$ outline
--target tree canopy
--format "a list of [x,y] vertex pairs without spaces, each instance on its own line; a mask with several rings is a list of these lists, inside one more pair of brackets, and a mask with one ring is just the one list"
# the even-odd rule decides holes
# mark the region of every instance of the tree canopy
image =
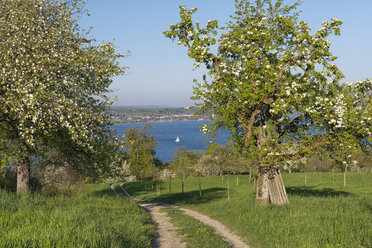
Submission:
[[223,175],[227,173],[231,173],[242,172],[246,171],[249,166],[247,162],[243,157],[235,148],[232,144],[228,144],[223,146],[216,143],[211,143],[206,151],[200,159],[197,166],[199,171],[202,171],[202,175]]
[[154,136],[150,134],[147,134],[147,130],[152,126],[146,125],[139,129],[139,130],[134,127],[131,127],[127,129],[124,135],[124,147],[127,153],[130,171],[132,175],[136,176],[137,179],[141,179],[149,177],[153,174],[155,167],[154,160],[155,150],[157,143]]
[[[180,22],[170,26],[169,30],[164,32],[165,36],[186,47],[188,56],[195,61],[194,66],[198,67],[204,64],[208,72],[203,78],[202,82],[196,82],[193,99],[197,100],[202,112],[212,111],[214,122],[204,129],[214,133],[220,127],[230,129],[234,136],[235,144],[257,155],[261,164],[272,165],[286,157],[300,154],[311,148],[336,139],[349,143],[357,137],[363,139],[371,137],[370,124],[370,108],[371,80],[365,80],[349,86],[340,85],[340,81],[344,76],[335,63],[336,58],[330,50],[331,43],[327,38],[331,35],[340,35],[341,22],[335,18],[323,22],[319,30],[312,32],[307,22],[298,20],[298,2],[288,6],[283,0],[273,1],[269,0],[243,1],[236,0],[235,6],[236,10],[224,27],[219,28],[218,20],[208,21],[205,27],[192,20],[192,14],[196,12],[197,8],[188,9],[184,6],[180,6]],[[345,133],[350,138],[345,141]],[[292,149],[298,152],[287,152]]]
[[195,151],[187,151],[184,145],[176,148],[173,156],[170,163],[170,168],[177,173],[177,175],[182,177],[186,177],[192,174],[195,164],[197,164],[201,156],[201,152]]
[[247,154],[256,159],[259,169],[256,197],[256,205],[266,205],[270,203],[281,205],[288,201],[278,165],[280,161],[296,160],[321,147],[326,147],[345,168],[353,163],[352,154],[357,152],[362,143],[371,145],[371,79],[348,85],[339,83],[344,76],[334,62],[337,58],[330,50],[331,42],[327,39],[331,35],[340,35],[341,21],[335,18],[323,22],[319,30],[312,32],[307,22],[299,20],[298,1],[292,4],[286,4],[284,0],[235,0],[235,12],[225,26],[220,28],[217,20],[208,21],[205,27],[191,19],[197,8],[188,9],[184,6],[180,6],[180,22],[170,26],[169,30],[164,32],[165,36],[187,48],[187,54],[194,62],[196,68],[203,64],[208,72],[199,83],[196,79],[193,98],[197,103],[201,113],[212,112],[213,123],[203,127],[203,131],[215,133],[218,128],[230,129],[233,135],[234,144]]
[[[108,117],[104,113],[112,103],[107,95],[113,77],[124,73],[125,68],[119,65],[118,60],[122,55],[116,53],[112,43],[97,44],[94,39],[89,39],[89,33],[81,30],[77,22],[78,18],[85,13],[83,0],[32,0],[28,1],[16,0],[5,0],[0,2],[0,98],[2,103],[0,107],[1,149],[16,158],[19,164],[29,164],[29,156],[36,153],[41,149],[52,145],[67,146],[77,151],[81,154],[97,151],[96,146],[100,139],[104,139],[109,132],[107,126],[110,122]],[[18,165],[18,171],[22,172],[22,167]],[[30,166],[25,166],[25,174]]]

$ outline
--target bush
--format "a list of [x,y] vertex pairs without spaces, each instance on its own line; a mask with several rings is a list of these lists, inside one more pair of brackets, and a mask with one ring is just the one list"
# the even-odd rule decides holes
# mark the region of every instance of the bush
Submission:
[[216,176],[221,174],[221,170],[220,165],[219,167],[216,161],[218,159],[212,155],[203,155],[199,160],[199,162],[194,166],[195,170],[199,172],[201,175],[202,176]]
[[244,157],[230,144],[223,146],[215,143],[211,143],[208,148],[204,155],[200,158],[195,168],[199,172],[204,176],[220,175],[234,173],[243,173],[249,171],[250,164],[248,160]]
[[[44,170],[40,171],[38,178],[43,186],[41,191],[44,195],[49,196],[62,195],[71,196],[73,186],[79,186],[83,184],[83,177],[71,166],[47,166]],[[76,187],[74,188],[80,188]]]
[[63,195],[61,191],[56,185],[52,184],[47,184],[49,185],[44,185],[41,191],[42,195],[51,197],[61,195]]

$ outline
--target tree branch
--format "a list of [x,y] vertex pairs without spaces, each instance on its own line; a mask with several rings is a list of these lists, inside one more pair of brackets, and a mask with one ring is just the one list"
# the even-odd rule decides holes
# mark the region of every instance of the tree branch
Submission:
[[[280,71],[277,79],[276,84],[280,83],[281,79],[282,79],[283,73],[285,69],[286,68],[293,62],[296,57],[293,55],[291,59],[284,65]],[[294,54],[299,49],[298,45],[297,48],[296,46],[292,53]]]
[[251,137],[252,133],[252,127],[254,124],[258,115],[262,112],[261,111],[260,109],[255,109],[257,110],[254,110],[249,119],[248,123],[245,126],[242,122],[242,125],[246,133],[245,142],[247,146]]
[[298,129],[298,125],[300,121],[304,120],[306,117],[306,115],[302,115],[300,116],[299,116],[292,120],[290,124],[288,125],[280,132],[279,137],[279,138],[283,136],[289,132],[294,132]]

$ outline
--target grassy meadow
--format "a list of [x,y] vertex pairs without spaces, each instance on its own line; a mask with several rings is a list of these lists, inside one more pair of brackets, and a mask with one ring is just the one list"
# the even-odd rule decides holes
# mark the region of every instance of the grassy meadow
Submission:
[[[187,178],[184,183],[184,194],[181,193],[181,179],[175,179],[171,181],[171,192],[169,192],[169,180],[154,182],[134,182],[125,184],[126,189],[137,198],[176,204],[196,210],[218,220],[223,223],[236,233],[245,239],[248,244],[254,247],[348,247],[372,247],[372,173],[347,173],[347,186],[343,187],[343,173],[338,173],[297,173],[293,174],[283,174],[283,177],[290,203],[284,206],[255,207],[255,194],[254,181],[250,183],[247,175],[233,175],[221,177],[211,177],[201,178],[202,198],[199,194],[198,178]],[[230,200],[228,200],[227,185],[228,181],[230,190]],[[160,195],[156,189],[158,183],[160,188]]]
[[148,214],[127,198],[115,196],[107,183],[97,185],[86,185],[81,196],[71,197],[58,196],[54,197],[47,197],[36,194],[32,194],[18,197],[13,193],[0,190],[0,247],[106,247],[151,247],[152,240],[156,235],[156,228]]

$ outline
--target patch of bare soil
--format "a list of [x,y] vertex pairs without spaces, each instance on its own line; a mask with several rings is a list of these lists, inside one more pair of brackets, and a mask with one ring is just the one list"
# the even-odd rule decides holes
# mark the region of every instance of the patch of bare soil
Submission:
[[[140,205],[146,209],[146,204],[149,209],[149,213],[156,223],[166,222],[167,224],[158,224],[159,231],[158,244],[159,245],[154,247],[185,247],[184,243],[173,246],[167,246],[167,239],[171,240],[175,237],[178,236],[174,227],[170,222],[169,216],[168,218],[165,213],[158,212],[161,207],[169,207],[176,208],[182,210],[186,214],[213,228],[217,234],[223,237],[224,240],[229,243],[234,247],[239,248],[249,248],[249,246],[244,243],[240,237],[234,234],[226,227],[221,223],[207,216],[193,210],[188,209],[179,207],[174,205],[155,203],[146,203],[130,196],[128,192],[120,185],[121,188],[126,195],[130,197]],[[175,232],[169,235],[176,235],[167,237],[161,237],[160,228],[165,228],[165,230],[172,230]],[[151,209],[156,213],[157,212],[156,217],[151,215]],[[159,242],[164,239],[166,240],[163,244]],[[156,221],[155,218],[160,218]],[[168,227],[168,224],[172,225]],[[168,235],[164,233],[163,235]]]

